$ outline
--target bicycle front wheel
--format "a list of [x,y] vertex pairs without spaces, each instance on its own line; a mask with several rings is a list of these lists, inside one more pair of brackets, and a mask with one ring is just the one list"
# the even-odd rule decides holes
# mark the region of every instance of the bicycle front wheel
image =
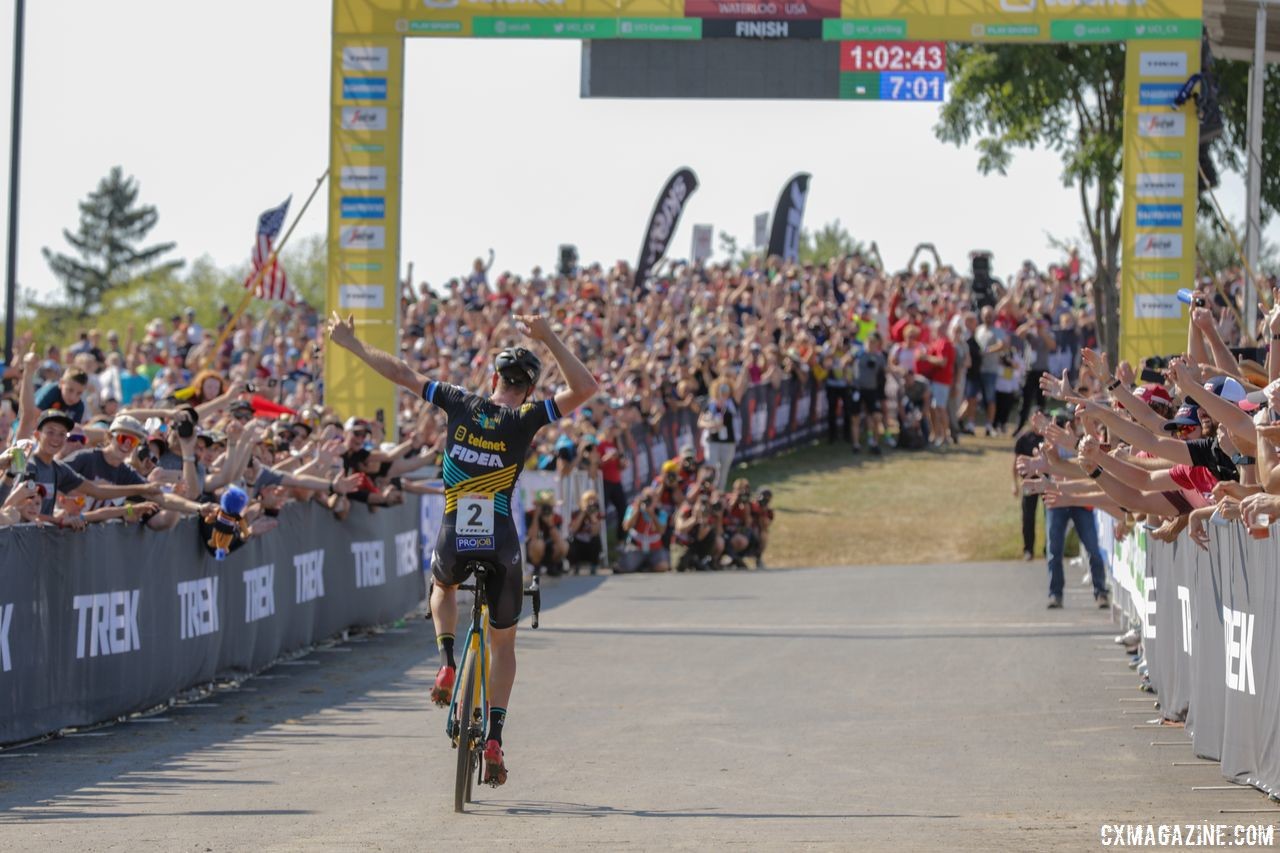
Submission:
[[471,774],[474,768],[476,752],[473,740],[473,722],[475,685],[477,674],[476,655],[469,649],[460,679],[455,683],[455,690],[460,690],[456,705],[459,713],[458,724],[457,766],[455,784],[455,812],[464,812],[465,803],[470,799],[470,788]]

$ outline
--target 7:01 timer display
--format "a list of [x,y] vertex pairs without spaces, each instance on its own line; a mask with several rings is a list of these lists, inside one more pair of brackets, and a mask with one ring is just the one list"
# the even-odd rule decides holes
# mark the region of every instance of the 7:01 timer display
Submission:
[[945,72],[881,72],[880,77],[880,100],[895,101],[940,101],[944,100]]
[[841,72],[877,71],[946,71],[946,45],[942,42],[906,41],[847,41],[841,43]]

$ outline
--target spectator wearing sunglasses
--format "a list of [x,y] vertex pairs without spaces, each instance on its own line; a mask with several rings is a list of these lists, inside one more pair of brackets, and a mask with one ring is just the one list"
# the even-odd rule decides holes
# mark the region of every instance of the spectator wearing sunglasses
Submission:
[[[148,481],[126,463],[137,447],[142,445],[146,437],[144,428],[135,418],[125,415],[116,417],[109,428],[109,440],[104,447],[79,451],[66,460],[67,466],[88,481],[119,486],[144,485]],[[160,494],[152,502],[128,502],[118,498],[92,500],[84,516],[87,524],[119,518],[129,522],[146,522],[162,508],[192,514],[200,511],[200,505],[176,495]]]
[[[150,496],[160,493],[159,485],[147,483],[124,485],[105,484],[87,480],[66,464],[55,458],[65,445],[67,437],[76,424],[70,415],[60,410],[49,410],[42,414],[37,423],[37,450],[29,457],[26,471],[17,478],[34,482],[41,497],[41,520],[81,530],[86,523],[82,515],[54,516],[57,495],[83,496],[103,500],[137,495]],[[11,472],[5,476],[10,479],[16,472]]]

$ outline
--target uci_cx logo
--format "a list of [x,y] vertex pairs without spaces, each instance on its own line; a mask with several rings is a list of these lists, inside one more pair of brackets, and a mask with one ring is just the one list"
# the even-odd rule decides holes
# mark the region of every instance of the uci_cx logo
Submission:
[[455,542],[455,551],[493,550],[494,546],[494,541],[492,536],[481,536],[479,537],[456,537]]

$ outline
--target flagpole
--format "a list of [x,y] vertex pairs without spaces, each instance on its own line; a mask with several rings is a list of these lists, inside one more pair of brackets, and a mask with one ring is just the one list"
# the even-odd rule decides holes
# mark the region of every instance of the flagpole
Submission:
[[223,328],[202,365],[202,369],[208,368],[216,357],[227,337],[251,302],[265,272],[275,261],[329,174],[330,169],[326,168],[325,172],[316,180],[316,184],[279,242],[262,265],[255,272],[253,277],[245,288],[245,293],[239,305]]

